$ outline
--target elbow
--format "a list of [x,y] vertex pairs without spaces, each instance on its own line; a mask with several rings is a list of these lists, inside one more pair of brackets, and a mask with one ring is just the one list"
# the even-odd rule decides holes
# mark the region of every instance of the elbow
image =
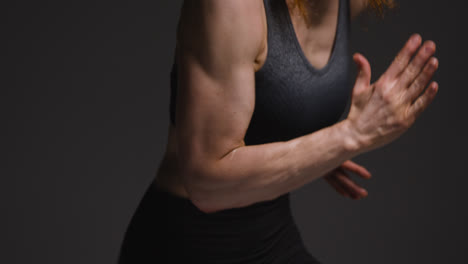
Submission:
[[190,186],[186,185],[186,189],[188,193],[188,198],[193,205],[200,211],[207,214],[216,212],[222,210],[222,208],[218,208],[214,206],[213,200],[208,197],[208,192],[206,191],[196,189],[192,186]]
[[[214,179],[209,173],[203,172],[199,169],[195,169],[184,169],[183,177],[183,181],[184,187],[188,194],[188,198],[193,205],[199,210],[204,213],[212,213],[225,209],[219,205],[219,199],[216,199],[217,195],[216,188],[214,185]],[[215,202],[218,202],[216,206]]]
[[210,205],[210,204],[198,201],[199,200],[190,199],[190,200],[195,207],[200,211],[206,214],[209,214],[217,212],[223,210],[223,208],[218,208]]

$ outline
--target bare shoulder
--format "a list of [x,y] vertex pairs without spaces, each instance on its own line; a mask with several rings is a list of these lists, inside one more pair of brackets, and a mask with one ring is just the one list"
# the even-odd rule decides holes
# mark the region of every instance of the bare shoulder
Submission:
[[178,78],[175,118],[177,126],[177,154],[184,163],[184,170],[195,171],[210,171],[214,159],[218,160],[234,149],[245,144],[243,140],[253,113],[255,102],[255,72],[259,55],[263,51],[266,30],[263,0],[187,0],[183,3],[177,31],[176,55]]
[[[266,34],[266,21],[263,0],[185,0],[183,3],[177,33],[177,41],[178,47],[190,52],[201,52],[206,53],[215,52],[219,52],[220,47],[229,47],[229,49],[224,48],[222,56],[229,61],[229,56],[237,56],[241,55],[240,58],[251,58],[254,65],[258,63],[258,58],[265,48]],[[217,54],[199,54],[201,58],[215,58]]]

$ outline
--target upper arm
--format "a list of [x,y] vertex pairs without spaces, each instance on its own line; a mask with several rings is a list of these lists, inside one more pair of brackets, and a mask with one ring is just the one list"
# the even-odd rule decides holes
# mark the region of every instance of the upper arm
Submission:
[[189,0],[184,2],[178,27],[176,56],[178,71],[178,92],[176,106],[176,115],[178,151],[181,167],[188,175],[183,175],[184,180],[189,177],[210,172],[215,162],[234,149],[244,145],[244,137],[254,109],[255,95],[255,61],[262,47],[264,32],[263,4],[261,0]]

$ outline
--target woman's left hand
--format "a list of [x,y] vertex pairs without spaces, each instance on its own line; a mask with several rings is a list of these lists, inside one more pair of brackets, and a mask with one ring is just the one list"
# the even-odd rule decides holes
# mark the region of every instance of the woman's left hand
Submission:
[[368,194],[367,190],[366,190],[355,183],[350,177],[346,170],[348,170],[357,174],[361,177],[365,179],[371,178],[371,173],[365,168],[355,163],[350,160],[347,160],[338,167],[331,171],[326,175],[324,177],[327,182],[333,187],[334,187],[336,191],[344,196],[357,200],[366,197]]

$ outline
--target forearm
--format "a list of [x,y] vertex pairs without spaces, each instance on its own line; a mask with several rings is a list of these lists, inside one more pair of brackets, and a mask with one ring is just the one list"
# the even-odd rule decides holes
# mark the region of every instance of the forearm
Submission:
[[230,208],[246,206],[256,202],[270,200],[296,189],[321,177],[344,162],[360,153],[360,145],[354,137],[348,123],[344,120],[333,125],[303,136],[287,141],[270,143],[258,145],[243,146],[235,149],[216,162],[212,162],[212,167],[193,181],[192,188],[192,201],[206,211],[215,211]]

